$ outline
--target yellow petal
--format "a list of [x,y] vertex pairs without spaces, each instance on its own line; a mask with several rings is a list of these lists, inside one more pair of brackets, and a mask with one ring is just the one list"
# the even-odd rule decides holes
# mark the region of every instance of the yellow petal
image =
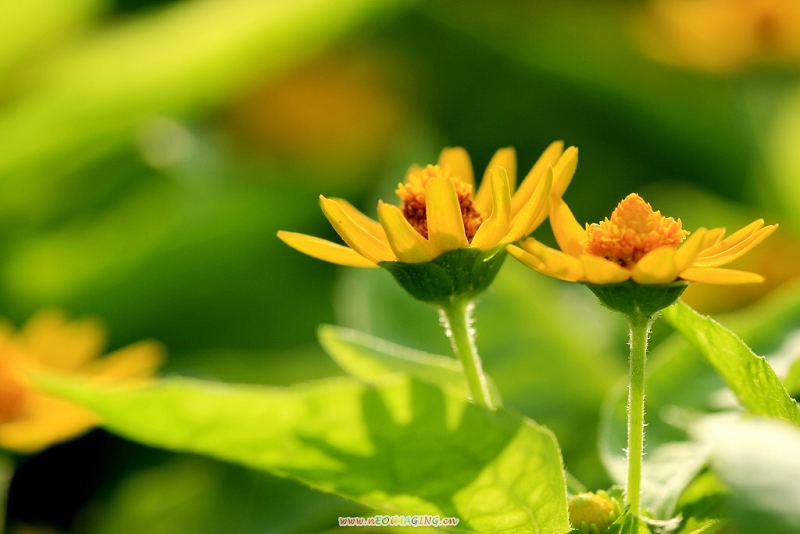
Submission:
[[[549,248],[531,238],[522,243],[523,250],[533,255],[540,263],[540,268],[535,270],[552,277],[567,281],[578,281],[584,279],[584,272],[583,265],[581,261],[560,251]],[[511,251],[511,246],[507,250]]]
[[747,238],[735,245],[715,255],[699,258],[691,265],[694,267],[718,267],[731,262],[737,259],[759,244],[777,229],[777,225],[770,225],[757,231]]
[[366,268],[378,268],[376,264],[349,248],[323,239],[303,234],[283,231],[278,231],[278,237],[288,245],[302,253],[321,260],[341,265]]
[[564,194],[574,175],[578,164],[578,149],[573,146],[566,149],[554,166],[553,170],[554,176],[554,180],[551,195],[560,197]]
[[586,231],[577,221],[566,203],[559,197],[551,194],[550,201],[550,219],[552,230],[560,248],[565,252],[574,257],[580,257],[584,249],[584,242],[586,238]]
[[511,212],[511,195],[509,181],[506,171],[503,167],[498,167],[491,175],[493,198],[493,205],[491,215],[481,225],[474,236],[470,247],[482,250],[488,250],[498,245],[508,232],[510,224]]
[[587,254],[583,254],[580,258],[583,265],[585,281],[595,284],[610,284],[623,282],[631,278],[631,271],[622,267],[617,264],[606,259],[598,256]]
[[438,164],[443,168],[449,169],[451,177],[458,177],[463,181],[473,186],[473,189],[475,184],[473,167],[467,151],[461,147],[446,147],[441,153],[438,160]]
[[675,255],[675,263],[677,271],[680,272],[688,268],[696,258],[702,247],[705,242],[707,231],[705,228],[697,228],[691,235],[678,249]]
[[399,261],[407,263],[421,263],[431,261],[439,255],[440,251],[412,227],[398,207],[387,203],[379,202],[378,211],[381,223],[385,229],[389,244],[396,255]]
[[524,207],[513,217],[510,230],[504,241],[509,243],[517,241],[531,233],[536,229],[537,225],[535,225],[541,214],[546,213],[547,200],[550,194],[553,180],[552,168],[547,165],[544,179],[540,180],[534,192],[530,197]]
[[17,341],[26,352],[34,356],[37,361],[52,369],[65,370],[73,370],[101,354],[106,342],[106,333],[102,322],[92,318],[86,318],[70,321],[62,311],[50,309],[38,313],[27,322],[19,334]]
[[708,230],[701,246],[701,252],[715,245],[720,242],[724,235],[727,230],[723,227],[721,228],[716,228]]
[[514,190],[516,183],[517,168],[515,150],[510,147],[500,149],[496,152],[490,161],[485,171],[479,188],[475,196],[474,201],[480,212],[485,214],[490,211],[492,206],[491,183],[491,175],[493,170],[501,166],[506,170],[510,185],[510,191]]
[[509,245],[505,248],[509,253],[522,263],[532,269],[544,274],[543,271],[545,267],[543,262],[530,253],[515,245]]
[[112,381],[122,379],[132,379],[145,378],[151,376],[163,362],[165,357],[164,347],[159,343],[151,341],[141,341],[120,349],[105,357],[91,362],[82,368],[80,372],[92,375],[104,381]]
[[337,198],[332,198],[331,200],[336,203],[357,223],[378,239],[382,241],[386,241],[386,235],[380,223],[370,218],[345,200]]
[[46,396],[33,391],[26,402],[26,416],[21,419],[0,424],[0,447],[25,453],[33,453],[59,442],[67,440],[85,432],[100,421],[98,417],[82,407],[70,403],[61,399]]
[[699,255],[698,259],[715,255],[728,249],[738,244],[749,237],[755,232],[763,227],[764,222],[763,219],[759,219],[739,230],[730,236],[724,239],[715,245],[703,250]]
[[764,277],[755,273],[728,269],[714,268],[690,268],[680,273],[680,277],[685,280],[690,281],[711,284],[731,285],[742,284],[760,283],[764,281]]
[[676,249],[670,246],[663,246],[655,249],[646,254],[636,265],[633,269],[632,276],[633,280],[640,284],[664,284],[673,282],[677,277],[678,272],[675,263],[675,259]]
[[526,205],[545,175],[549,164],[554,166],[563,152],[563,141],[556,141],[547,147],[521,183],[518,189],[514,194],[512,201],[512,215],[516,216],[519,211]]
[[434,177],[429,180],[426,187],[427,219],[429,241],[439,250],[443,252],[468,247],[469,243],[466,237],[461,209],[455,189],[451,180],[441,177]]
[[352,219],[339,204],[320,195],[320,202],[323,213],[340,236],[351,248],[375,264],[384,261],[392,261],[396,259],[387,242],[380,240],[370,233],[362,226]]

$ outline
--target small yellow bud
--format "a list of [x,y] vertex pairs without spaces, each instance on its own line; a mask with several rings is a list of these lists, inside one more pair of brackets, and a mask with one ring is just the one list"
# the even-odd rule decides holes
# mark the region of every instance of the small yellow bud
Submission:
[[601,490],[596,494],[592,492],[584,493],[572,497],[568,503],[569,521],[572,528],[579,529],[588,534],[603,534],[620,514],[620,505],[605,492]]

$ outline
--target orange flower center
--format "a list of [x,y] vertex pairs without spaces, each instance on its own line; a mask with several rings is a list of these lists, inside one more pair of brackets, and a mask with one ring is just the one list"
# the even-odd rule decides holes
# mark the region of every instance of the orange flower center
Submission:
[[620,202],[610,217],[599,223],[586,225],[586,241],[584,247],[586,253],[603,257],[624,267],[631,268],[645,255],[658,247],[667,246],[677,247],[690,232],[682,229],[680,219],[676,220],[670,217],[663,217],[660,211],[656,211],[637,194],[631,194]]
[[428,235],[426,200],[426,187],[429,180],[435,177],[443,177],[449,179],[454,185],[460,206],[467,239],[471,241],[484,219],[475,206],[472,199],[472,186],[457,176],[451,176],[448,169],[444,169],[438,165],[429,165],[422,169],[415,169],[411,171],[405,184],[399,184],[396,193],[402,201],[401,208],[405,217],[414,229],[427,239]]

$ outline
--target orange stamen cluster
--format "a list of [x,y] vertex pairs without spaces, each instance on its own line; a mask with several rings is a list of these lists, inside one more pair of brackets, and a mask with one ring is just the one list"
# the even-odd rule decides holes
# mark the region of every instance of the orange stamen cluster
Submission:
[[610,217],[599,223],[586,225],[585,253],[605,258],[627,268],[633,268],[642,257],[654,249],[664,246],[677,247],[690,232],[682,229],[680,219],[676,220],[670,217],[663,217],[660,211],[656,211],[637,194],[632,194],[621,201]]
[[458,198],[467,239],[471,241],[484,219],[475,206],[472,197],[472,186],[457,176],[451,176],[447,168],[443,168],[438,165],[429,165],[422,169],[414,169],[409,173],[406,184],[399,184],[396,193],[402,201],[401,208],[406,219],[417,232],[427,239],[428,235],[426,200],[426,187],[429,180],[435,177],[444,177],[449,179],[454,185]]

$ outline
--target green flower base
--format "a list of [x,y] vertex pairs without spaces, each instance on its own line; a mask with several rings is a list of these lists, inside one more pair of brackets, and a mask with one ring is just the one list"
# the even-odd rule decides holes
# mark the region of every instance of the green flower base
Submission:
[[603,305],[613,310],[618,311],[632,318],[641,319],[652,317],[661,310],[676,302],[688,286],[688,282],[682,281],[669,284],[639,284],[631,280],[620,283],[600,285],[585,283],[588,288],[595,294]]
[[468,248],[445,252],[430,262],[416,264],[399,262],[381,262],[379,266],[390,272],[402,287],[416,299],[435,304],[451,302],[456,298],[463,298],[470,300],[476,297],[490,285],[499,271],[507,254],[505,244],[486,251]]

